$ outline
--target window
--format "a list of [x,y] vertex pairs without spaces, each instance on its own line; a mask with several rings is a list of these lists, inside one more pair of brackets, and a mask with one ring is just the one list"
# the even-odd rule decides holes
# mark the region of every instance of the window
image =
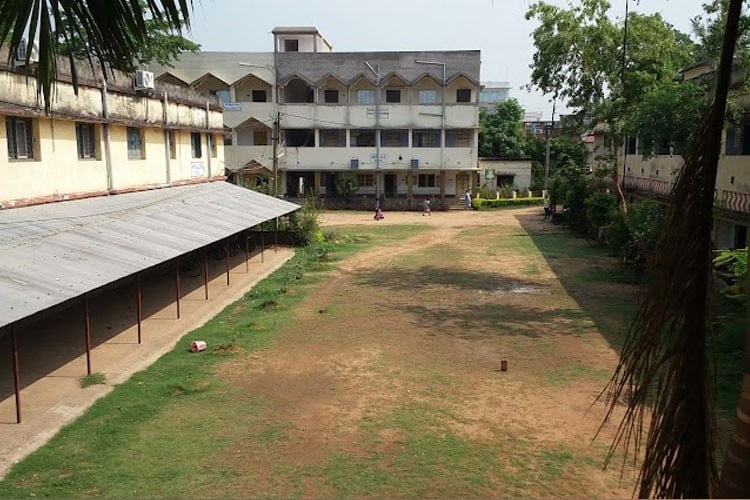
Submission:
[[404,129],[388,129],[386,130],[381,130],[381,146],[388,147],[408,147],[408,130]]
[[472,147],[471,138],[473,135],[472,131],[467,129],[455,129],[451,130],[446,130],[446,147]]
[[441,146],[441,134],[440,130],[414,130],[412,142],[413,147],[436,148]]
[[327,103],[338,103],[339,101],[339,90],[335,89],[328,89],[324,90],[324,102]]
[[636,141],[637,143],[636,137],[628,137],[627,140],[625,149],[627,154],[636,154]]
[[419,174],[418,177],[418,187],[436,187],[436,174]]
[[221,104],[226,103],[231,101],[231,94],[229,90],[213,90],[215,91],[211,91],[211,93],[217,96]]
[[401,101],[401,90],[399,89],[386,89],[386,103],[400,103]]
[[319,131],[320,143],[320,147],[346,147],[346,135],[344,129],[322,129]]
[[313,88],[300,78],[295,77],[290,80],[284,88],[284,100],[288,103],[313,103],[315,93]]
[[173,130],[168,130],[167,135],[168,133],[169,149],[169,155],[170,159],[177,159],[177,133]]
[[142,138],[140,129],[133,127],[127,127],[127,139],[128,159],[133,160],[142,159],[144,158],[143,149]]
[[34,159],[32,120],[30,119],[6,117],[6,130],[8,150],[8,159]]
[[78,158],[83,159],[89,159],[96,158],[96,151],[95,128],[94,124],[86,123],[76,123],[76,133],[78,154]]
[[466,103],[471,102],[471,89],[465,88],[459,88],[456,92],[456,101],[460,103]]
[[737,127],[732,127],[727,129],[725,151],[726,155],[750,155],[750,124],[742,124]]
[[374,185],[374,178],[373,174],[358,174],[357,179],[358,177],[358,185],[361,187],[373,187]]
[[370,105],[375,104],[375,91],[371,89],[363,89],[357,91],[357,104],[362,105]]
[[225,133],[223,137],[223,141],[225,146],[232,146],[233,144],[233,137],[231,132],[229,133]]
[[191,152],[192,158],[202,158],[202,147],[201,134],[197,132],[191,132]]
[[263,130],[254,130],[253,133],[253,145],[268,145],[268,136],[267,131]]
[[418,100],[419,104],[437,104],[437,90],[419,90],[418,95]]
[[299,50],[299,40],[295,39],[289,39],[284,41],[284,51],[287,52],[298,52]]
[[497,185],[502,187],[507,186],[511,186],[511,187],[515,186],[515,175],[498,175],[497,178]]
[[356,129],[351,131],[351,147],[375,147],[375,131],[370,129]]
[[250,96],[251,94],[251,98],[252,102],[267,102],[267,93],[265,89],[260,89],[258,90],[252,90]]
[[287,147],[315,147],[315,135],[313,129],[287,129],[284,132],[286,137]]

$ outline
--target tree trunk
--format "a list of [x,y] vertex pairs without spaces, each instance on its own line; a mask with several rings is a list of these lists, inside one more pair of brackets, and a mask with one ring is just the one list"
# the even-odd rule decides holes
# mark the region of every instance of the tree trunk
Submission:
[[619,172],[619,166],[618,161],[619,157],[618,152],[619,149],[617,141],[613,140],[613,146],[614,166],[611,178],[614,185],[614,189],[617,194],[620,209],[627,223],[627,203],[621,186]]

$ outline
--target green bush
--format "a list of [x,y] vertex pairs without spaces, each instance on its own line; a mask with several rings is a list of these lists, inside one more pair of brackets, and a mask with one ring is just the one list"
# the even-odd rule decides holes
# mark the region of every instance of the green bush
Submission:
[[474,209],[481,210],[504,209],[507,208],[515,208],[527,206],[542,206],[544,201],[542,197],[534,197],[530,198],[502,198],[498,199],[492,198],[487,199],[481,198],[476,198],[472,200],[472,205]]
[[588,220],[595,228],[599,228],[610,225],[618,208],[615,197],[603,191],[595,191],[585,200],[586,214]]
[[727,281],[727,287],[721,291],[723,295],[733,300],[744,303],[746,299],[746,293],[745,286],[747,271],[747,260],[748,248],[742,248],[733,250],[727,249],[715,250],[716,257],[713,260],[718,276]]

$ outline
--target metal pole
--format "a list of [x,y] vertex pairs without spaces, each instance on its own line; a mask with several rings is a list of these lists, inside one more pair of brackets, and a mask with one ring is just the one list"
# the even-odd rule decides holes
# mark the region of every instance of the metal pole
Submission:
[[209,300],[208,277],[208,264],[207,249],[208,248],[204,247],[203,252],[203,272],[204,280],[205,300]]
[[278,249],[278,235],[279,219],[277,216],[275,219],[274,240],[274,252],[277,253]]
[[447,84],[446,75],[446,63],[440,63],[442,66],[442,94],[441,117],[441,128],[440,137],[441,145],[440,156],[441,154],[440,163],[441,172],[440,181],[441,205],[445,203],[445,186],[446,182],[445,167],[445,133],[446,111]]
[[228,287],[230,284],[230,275],[229,254],[229,239],[228,237],[225,241],[225,256],[226,278],[226,283]]
[[249,273],[249,237],[246,232],[245,234],[245,261],[246,273]]
[[140,273],[138,273],[136,277],[136,282],[137,294],[136,292],[137,300],[137,336],[138,344],[142,344],[142,301],[141,278]]
[[91,339],[90,324],[89,305],[88,294],[84,294],[84,301],[85,323],[85,338],[87,373],[87,375],[91,375],[92,371],[91,364]]
[[261,224],[261,260],[262,264],[264,261],[264,251],[265,247],[264,236],[264,230]]
[[177,258],[176,261],[175,287],[176,307],[177,319],[180,319],[180,287],[179,264],[179,258]]
[[278,145],[280,137],[280,112],[277,112],[276,121],[275,119],[272,139],[273,151],[273,157],[272,161],[273,169],[273,196],[278,198]]
[[17,423],[21,424],[21,414],[20,391],[20,374],[18,354],[17,343],[15,332],[15,325],[11,325],[9,328],[10,334],[14,381],[14,388],[15,400]]

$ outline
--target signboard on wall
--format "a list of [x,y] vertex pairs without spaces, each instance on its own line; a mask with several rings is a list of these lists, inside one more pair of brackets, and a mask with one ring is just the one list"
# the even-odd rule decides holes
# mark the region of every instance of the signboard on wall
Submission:
[[206,168],[204,162],[191,162],[191,177],[206,177]]
[[485,176],[484,174],[485,180],[491,180],[495,178],[496,177],[496,173],[495,170],[485,170]]
[[223,110],[228,111],[241,111],[242,109],[242,103],[240,102],[223,102],[222,104]]
[[[389,107],[382,107],[382,105],[379,109],[379,117],[382,119],[389,119]],[[374,107],[366,107],[366,116],[369,120],[369,118],[374,118],[376,112]]]

